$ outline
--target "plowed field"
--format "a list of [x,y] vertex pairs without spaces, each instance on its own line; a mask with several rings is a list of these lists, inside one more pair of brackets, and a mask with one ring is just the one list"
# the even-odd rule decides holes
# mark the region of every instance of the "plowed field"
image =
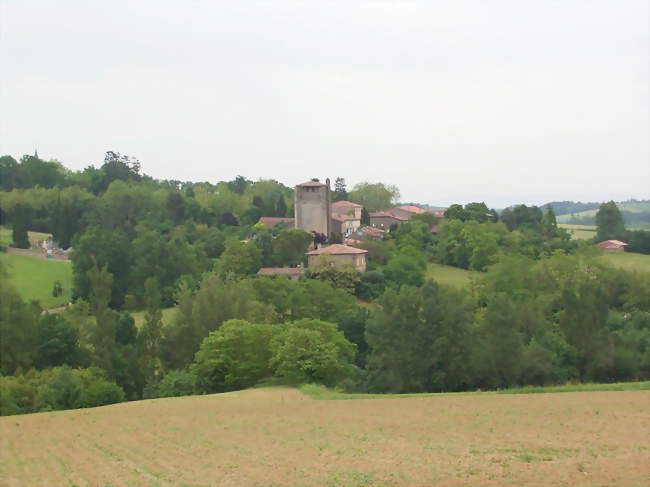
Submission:
[[216,395],[141,401],[91,409],[0,418],[0,484],[6,486],[408,486],[460,485],[483,486],[523,485],[532,486],[650,486],[650,391],[594,392],[516,395],[447,395],[398,399],[345,400],[315,400],[293,389],[271,388]]

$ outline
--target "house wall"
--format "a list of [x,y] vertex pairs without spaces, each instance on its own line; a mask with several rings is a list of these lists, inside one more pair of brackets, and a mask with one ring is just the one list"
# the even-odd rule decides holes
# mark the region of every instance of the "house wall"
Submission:
[[296,228],[309,232],[315,231],[329,236],[331,232],[331,214],[330,189],[328,185],[322,186],[295,186],[295,203],[294,207],[295,221]]
[[[326,254],[326,258],[334,263],[335,266],[341,266],[348,265],[352,266],[360,272],[365,272],[366,268],[366,254],[354,254],[336,255]],[[319,262],[321,255],[310,255],[308,258],[308,266],[312,267]]]

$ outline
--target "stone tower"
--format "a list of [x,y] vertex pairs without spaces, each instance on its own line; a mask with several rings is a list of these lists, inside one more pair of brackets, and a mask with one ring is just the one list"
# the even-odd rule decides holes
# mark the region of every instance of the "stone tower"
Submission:
[[302,184],[295,186],[295,201],[294,205],[295,217],[295,227],[310,233],[313,231],[324,234],[329,238],[331,231],[331,206],[330,183],[328,178],[325,184],[320,183],[318,179],[313,179]]

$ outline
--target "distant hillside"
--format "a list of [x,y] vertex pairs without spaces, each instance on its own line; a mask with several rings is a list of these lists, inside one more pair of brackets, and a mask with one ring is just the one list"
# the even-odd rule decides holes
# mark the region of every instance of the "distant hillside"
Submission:
[[[625,224],[628,229],[641,229],[650,228],[650,200],[642,201],[629,201],[617,203],[623,217]],[[548,204],[553,208],[556,213],[558,222],[561,223],[577,225],[595,225],[595,216],[598,210],[600,203],[594,208],[566,213],[559,213],[555,208],[556,201]],[[563,204],[567,202],[561,202],[559,207],[565,209],[570,207]],[[576,203],[576,205],[591,205],[591,203]]]

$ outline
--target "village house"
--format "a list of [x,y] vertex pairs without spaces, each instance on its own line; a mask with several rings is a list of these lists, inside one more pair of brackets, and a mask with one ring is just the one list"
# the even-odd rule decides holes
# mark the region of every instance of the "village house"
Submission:
[[374,227],[382,229],[389,230],[392,225],[399,225],[403,223],[409,221],[407,217],[399,215],[391,210],[383,211],[374,212],[369,214],[370,220],[370,224]]
[[341,244],[334,244],[316,249],[306,253],[308,257],[308,265],[311,269],[324,261],[329,261],[336,266],[342,266],[349,265],[361,272],[366,272],[366,258],[367,250],[356,248]]
[[630,245],[626,243],[618,240],[609,240],[598,243],[597,246],[605,251],[610,252],[625,252],[625,247]]

